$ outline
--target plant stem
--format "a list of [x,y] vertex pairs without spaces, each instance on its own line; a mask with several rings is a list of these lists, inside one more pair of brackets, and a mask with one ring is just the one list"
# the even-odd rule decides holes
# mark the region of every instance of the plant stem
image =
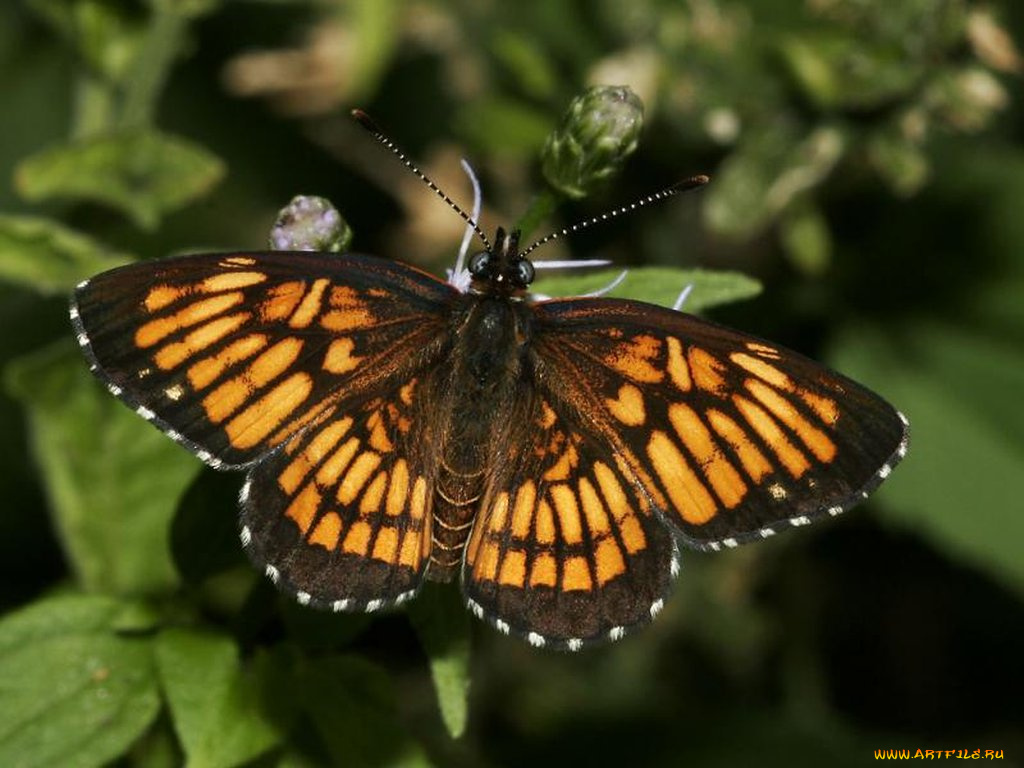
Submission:
[[74,82],[74,100],[71,133],[73,139],[85,139],[102,134],[109,129],[113,121],[115,103],[113,89],[109,83],[86,70]]
[[525,213],[521,216],[516,225],[516,229],[520,230],[522,239],[527,239],[532,231],[542,222],[551,216],[559,202],[559,196],[551,190],[547,190],[534,197]]
[[124,98],[118,127],[125,129],[146,128],[153,122],[157,103],[172,64],[182,47],[187,26],[187,15],[177,10],[173,3],[155,3],[147,32],[133,74],[125,84]]

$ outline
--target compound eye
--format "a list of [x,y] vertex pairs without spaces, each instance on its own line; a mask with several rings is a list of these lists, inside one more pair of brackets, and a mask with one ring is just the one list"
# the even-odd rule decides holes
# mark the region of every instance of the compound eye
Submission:
[[531,262],[527,259],[522,259],[516,263],[514,277],[516,284],[524,288],[531,284],[535,276],[535,269]]
[[493,261],[491,253],[485,251],[481,251],[476,253],[471,257],[468,265],[468,269],[471,275],[478,278],[488,277]]

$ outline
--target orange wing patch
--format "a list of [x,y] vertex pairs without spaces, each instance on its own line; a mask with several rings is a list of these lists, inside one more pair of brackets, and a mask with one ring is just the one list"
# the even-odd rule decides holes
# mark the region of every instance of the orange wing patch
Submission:
[[[164,283],[159,284],[150,289],[143,301],[144,308],[151,313],[163,308],[187,296],[197,293],[217,293],[235,290],[255,285],[265,281],[268,277],[265,273],[254,271],[237,271],[233,270],[217,274],[191,285],[175,285]],[[228,259],[225,265],[231,268],[239,266],[252,266],[253,260]]]
[[161,370],[172,370],[207,348],[241,328],[251,317],[250,313],[243,312],[217,318],[186,335],[182,341],[169,343],[161,348],[154,356],[154,361]]
[[693,383],[688,364],[684,356],[682,343],[676,338],[670,336],[667,340],[667,361],[666,366],[671,382],[682,392],[687,392],[691,390]]
[[750,400],[740,395],[734,395],[733,400],[737,409],[747,422],[753,431],[772,451],[783,466],[793,478],[798,479],[812,466],[806,456],[787,436],[776,420],[762,408]]
[[319,315],[324,294],[330,282],[327,278],[321,278],[314,281],[307,291],[301,298],[288,320],[288,324],[291,328],[302,329],[309,327],[315,318]]
[[398,603],[412,596],[423,578],[430,555],[431,506],[430,481],[399,427],[397,415],[413,418],[395,390],[392,397],[376,399],[342,415],[335,406],[328,407],[314,425],[290,437],[276,456],[254,469],[243,495],[243,536],[253,557],[266,566],[271,578],[282,579],[304,599],[338,610],[372,609],[389,601]]
[[648,335],[639,335],[627,341],[617,343],[609,353],[604,356],[604,363],[632,381],[649,384],[659,382],[664,378],[664,368],[656,362],[662,351],[663,343],[661,339]]
[[[536,645],[561,641],[575,649],[583,640],[559,625],[554,605],[564,601],[578,612],[587,604],[589,619],[573,626],[585,638],[611,632],[616,637],[629,625],[649,619],[670,579],[673,546],[670,535],[655,518],[620,456],[594,457],[600,449],[562,418],[549,402],[537,397],[531,418],[510,417],[507,440],[528,440],[534,450],[521,452],[511,464],[501,464],[504,473],[494,478],[482,497],[481,510],[466,544],[462,585],[475,613],[502,617],[494,624],[504,632],[518,627]],[[621,406],[628,407],[633,395],[627,387],[619,398]],[[552,609],[540,616],[544,604]]]
[[[839,418],[839,409],[835,399],[814,392],[804,387],[797,386],[789,375],[763,360],[741,353],[735,353],[729,357],[735,363],[764,382],[782,391],[795,394],[828,427],[835,427]],[[761,356],[773,360],[779,359],[779,353],[762,345],[748,344],[751,349]]]
[[[203,358],[189,367],[187,373],[188,379],[193,388],[197,390],[205,389],[230,368],[252,356],[267,346],[269,338],[264,334],[251,334],[238,339],[211,356]],[[198,355],[198,349],[191,356]]]
[[616,420],[628,426],[640,426],[646,421],[646,414],[643,395],[638,387],[627,383],[620,387],[616,398],[606,398],[605,403],[609,411]]
[[736,507],[747,492],[747,486],[738,472],[720,449],[705,422],[694,410],[684,403],[673,403],[669,408],[669,420],[676,434],[700,468],[719,500],[728,508]]
[[322,315],[320,322],[323,328],[333,332],[344,332],[371,327],[377,320],[368,302],[363,299],[356,290],[346,286],[335,286],[330,290],[329,303],[330,309]]
[[325,354],[322,368],[330,373],[339,374],[348,373],[358,368],[364,357],[352,354],[356,343],[350,338],[346,337],[332,341]]
[[[537,400],[535,418],[523,421],[520,436],[532,442],[535,450],[520,454],[517,468],[506,477],[495,478],[483,497],[481,509],[466,545],[462,584],[471,609],[478,615],[500,617],[493,623],[502,632],[521,631],[534,646],[560,642],[575,650],[584,640],[602,635],[619,637],[629,625],[648,620],[661,607],[660,599],[672,574],[673,543],[666,529],[651,514],[648,503],[638,493],[638,486],[622,473],[626,467],[617,457],[593,459],[594,446],[566,424],[546,401]],[[559,623],[566,614],[576,612],[576,622]],[[577,614],[587,605],[585,621]]]
[[304,344],[302,340],[292,337],[282,340],[257,356],[245,369],[241,374],[221,384],[203,398],[202,404],[207,416],[214,424],[219,424],[239,409],[259,391],[290,368],[298,357]]
[[830,438],[823,432],[814,426],[799,412],[789,400],[777,391],[757,380],[747,380],[745,384],[746,389],[783,424],[796,434],[819,462],[830,463],[836,456],[837,448]]
[[[545,364],[545,397],[593,426],[613,448],[616,474],[643,488],[640,498],[655,507],[676,530],[701,547],[733,546],[743,539],[771,535],[780,522],[798,526],[814,515],[837,514],[860,499],[850,487],[872,487],[891,471],[891,464],[902,456],[902,422],[887,403],[849,381],[796,354],[692,318],[630,302],[577,300],[539,305],[544,329],[539,356]],[[881,424],[888,433],[879,446],[871,442]]]
[[251,448],[262,443],[267,436],[288,420],[308,399],[313,387],[313,382],[309,375],[303,372],[297,372],[276,385],[249,405],[226,424],[225,431],[231,445],[238,449]]
[[772,465],[764,456],[760,449],[752,442],[747,434],[734,420],[718,409],[709,409],[707,413],[708,420],[717,435],[722,438],[737,456],[744,471],[754,484],[759,484],[764,477],[773,471]]
[[[643,551],[648,545],[634,508],[620,507],[617,515],[599,490],[600,482],[595,478],[582,477],[571,483],[558,483],[548,486],[544,495],[538,500],[533,484],[525,484],[515,491],[510,503],[508,492],[501,492],[490,508],[486,520],[475,525],[467,546],[466,563],[475,581],[496,581],[502,585],[524,589],[530,584],[546,584],[564,591],[587,590],[604,585],[626,571],[626,556]],[[599,463],[594,469],[605,474],[604,486],[612,484],[618,493],[623,487],[607,464]],[[575,555],[564,557],[560,550],[575,551]],[[510,505],[515,512],[508,516]]]
[[216,316],[235,306],[242,304],[244,300],[244,294],[238,291],[217,296],[198,300],[172,314],[145,323],[135,332],[134,339],[135,345],[142,349],[152,347],[163,339],[198,323]]
[[257,304],[257,314],[263,322],[285,322],[290,318],[305,295],[306,282],[301,280],[292,280],[274,286],[267,291],[265,297]]
[[[80,345],[98,359],[93,367],[114,393],[204,461],[216,467],[247,465],[321,418],[325,410],[376,395],[384,382],[408,381],[439,355],[446,328],[443,319],[454,289],[408,267],[367,257],[292,253],[181,257],[154,264],[139,264],[101,275],[77,287],[72,315]],[[407,408],[412,392],[411,387],[395,400]],[[409,418],[402,417],[402,433],[409,431]]]
[[424,553],[420,541],[427,512],[425,477],[411,474],[409,462],[396,452],[394,433],[398,428],[391,423],[385,401],[377,400],[356,419],[353,415],[328,419],[312,438],[302,434],[289,441],[283,452],[290,458],[278,472],[276,482],[279,490],[292,500],[285,513],[296,525],[307,543],[366,557],[390,564],[419,568]]
[[724,377],[724,364],[717,358],[706,350],[698,346],[689,346],[687,353],[687,358],[693,379],[697,387],[705,392],[721,396],[727,392],[728,386]]
[[676,511],[688,522],[700,524],[712,518],[718,512],[718,505],[697,473],[692,468],[674,440],[665,431],[655,430],[651,435],[647,444],[647,456],[656,474]]

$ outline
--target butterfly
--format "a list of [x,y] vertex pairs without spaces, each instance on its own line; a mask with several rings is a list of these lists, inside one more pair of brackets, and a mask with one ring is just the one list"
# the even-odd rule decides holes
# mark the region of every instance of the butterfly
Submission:
[[716,551],[839,514],[868,496],[907,452],[908,421],[884,399],[849,379],[776,344],[673,310],[637,301],[606,298],[530,299],[535,267],[519,246],[518,232],[499,229],[495,241],[469,259],[469,289],[464,291],[411,265],[366,255],[283,251],[183,256],[120,267],[79,284],[70,309],[75,334],[92,370],[118,398],[213,468],[248,471],[240,493],[240,536],[244,549],[273,583],[300,603],[334,611],[376,611],[413,598],[425,580],[459,580],[467,609],[499,630],[543,647],[576,650],[589,643],[618,639],[657,616],[679,570],[679,545]]

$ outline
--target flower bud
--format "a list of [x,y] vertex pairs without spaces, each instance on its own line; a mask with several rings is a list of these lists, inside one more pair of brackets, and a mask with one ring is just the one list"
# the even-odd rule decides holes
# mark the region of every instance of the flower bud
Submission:
[[549,135],[542,152],[542,170],[547,181],[561,193],[572,198],[583,198],[619,170],[628,156],[636,149],[643,122],[643,105],[638,96],[625,86],[594,86],[572,101],[558,129]]
[[326,198],[300,195],[293,198],[289,204],[281,210],[270,233],[269,244],[273,250],[291,250],[341,252],[347,250],[352,238],[352,232],[347,223],[337,210]]

